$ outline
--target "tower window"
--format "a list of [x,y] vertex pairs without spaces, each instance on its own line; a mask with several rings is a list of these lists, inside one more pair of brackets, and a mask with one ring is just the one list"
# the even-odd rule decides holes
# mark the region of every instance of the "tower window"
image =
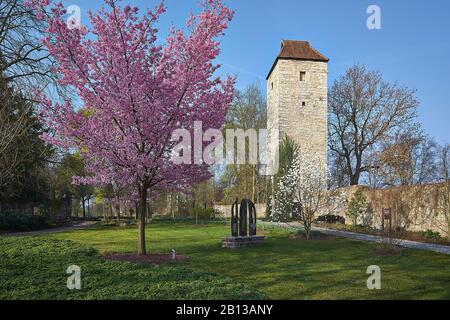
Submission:
[[302,82],[306,81],[306,72],[302,72],[304,71],[300,72],[300,81]]
[[304,100],[302,103],[303,108],[305,105],[306,107],[306,102]]
[[274,89],[274,85],[272,81],[271,86],[271,90],[273,90]]

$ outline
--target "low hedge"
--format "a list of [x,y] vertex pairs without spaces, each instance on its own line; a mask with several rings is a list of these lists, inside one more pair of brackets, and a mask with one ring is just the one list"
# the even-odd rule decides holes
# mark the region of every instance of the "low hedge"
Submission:
[[44,229],[49,227],[49,224],[47,220],[44,216],[37,216],[27,213],[18,212],[14,211],[8,211],[4,212],[0,212],[0,230],[11,231],[30,231]]

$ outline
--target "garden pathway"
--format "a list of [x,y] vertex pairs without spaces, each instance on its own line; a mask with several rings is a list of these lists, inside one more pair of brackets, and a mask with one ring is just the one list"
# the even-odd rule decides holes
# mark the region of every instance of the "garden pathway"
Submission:
[[[383,237],[365,234],[322,228],[317,227],[313,227],[313,230],[328,235],[361,241],[381,243],[385,242],[387,239]],[[407,240],[394,239],[395,243],[398,243],[399,246],[411,249],[423,250],[432,251],[443,254],[450,255],[450,246],[429,243],[425,243]],[[302,225],[299,223],[272,223],[283,227],[303,229]]]
[[89,228],[96,224],[98,222],[87,221],[89,222],[76,222],[69,225],[64,226],[60,227],[52,228],[41,230],[25,232],[4,233],[0,235],[1,236],[5,237],[6,236],[24,236],[43,235],[47,234],[63,232],[75,230],[80,230]]

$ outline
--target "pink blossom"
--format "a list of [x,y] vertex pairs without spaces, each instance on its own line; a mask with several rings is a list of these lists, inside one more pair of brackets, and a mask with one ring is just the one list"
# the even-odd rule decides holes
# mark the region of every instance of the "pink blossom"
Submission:
[[189,18],[189,33],[176,29],[172,29],[163,46],[156,42],[158,34],[155,25],[166,9],[162,4],[138,17],[138,10],[127,6],[122,10],[115,1],[105,1],[107,5],[95,13],[89,12],[92,28],[68,29],[65,19],[65,10],[61,2],[49,7],[45,0],[30,0],[30,5],[38,11],[48,13],[41,16],[48,24],[48,36],[42,41],[57,62],[55,69],[60,75],[59,85],[73,88],[83,105],[77,111],[70,101],[55,103],[41,95],[41,120],[56,133],[54,137],[44,136],[47,141],[62,147],[80,150],[90,177],[78,177],[75,182],[104,184],[113,181],[120,185],[132,185],[141,197],[154,196],[158,192],[185,188],[191,184],[209,178],[210,174],[207,165],[174,165],[170,160],[173,143],[170,139],[173,131],[180,128],[192,129],[194,121],[203,121],[203,128],[222,128],[227,108],[232,99],[234,79],[230,77],[224,79],[212,77],[218,68],[213,61],[220,53],[218,37],[223,34],[233,16],[233,12],[224,6],[220,0],[204,0],[201,4],[201,12],[194,18]]

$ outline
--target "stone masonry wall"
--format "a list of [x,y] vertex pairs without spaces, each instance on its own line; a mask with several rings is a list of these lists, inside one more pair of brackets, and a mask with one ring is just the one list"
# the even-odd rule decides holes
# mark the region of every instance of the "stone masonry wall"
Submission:
[[[358,220],[358,224],[380,229],[382,224],[381,218],[383,208],[391,208],[393,217],[393,227],[398,226],[410,231],[421,231],[432,230],[438,232],[443,236],[446,236],[448,231],[448,224],[444,213],[450,209],[444,200],[450,196],[450,181],[447,183],[416,186],[411,186],[397,187],[386,189],[376,189],[376,190],[361,186],[355,186],[339,189],[334,197],[336,200],[325,211],[316,213],[318,217],[320,215],[331,214],[345,217],[347,225],[352,223],[352,218],[347,214],[348,204],[358,190],[361,190],[372,207],[372,212],[362,214]],[[231,217],[231,205],[218,205],[214,207],[225,218]],[[266,217],[266,204],[255,204],[257,212],[257,217],[261,219]]]
[[267,139],[268,143],[267,150],[267,155],[269,160],[269,167],[268,165],[269,172],[273,172],[278,169],[274,165],[274,161],[277,156],[278,151],[276,145],[280,141],[279,134],[279,95],[280,93],[279,78],[278,74],[279,70],[279,65],[277,64],[274,69],[270,77],[267,82],[267,126],[268,134]]
[[[231,213],[232,205],[216,205],[215,204],[214,209],[220,213],[223,218],[231,218]],[[258,219],[262,219],[266,217],[266,204],[255,204],[256,211],[257,217]]]
[[450,180],[448,183],[414,186],[405,186],[386,189],[371,189],[367,187],[357,186],[339,189],[340,196],[336,197],[340,203],[335,203],[331,205],[332,208],[329,213],[342,216],[346,218],[346,223],[351,224],[353,220],[347,214],[347,204],[353,197],[357,190],[361,190],[372,207],[372,212],[369,214],[363,214],[358,220],[358,224],[364,225],[376,228],[381,228],[382,222],[382,210],[385,208],[391,208],[393,221],[393,226],[398,226],[410,231],[421,231],[432,230],[438,232],[443,236],[447,235],[449,226],[444,213],[449,214],[448,202],[446,202],[450,194]]
[[[286,60],[280,59],[268,80],[268,123],[269,137],[273,136],[273,132],[278,130],[280,139],[287,135],[294,139],[299,145],[304,158],[309,159],[316,159],[317,167],[326,172],[327,168],[327,78],[328,74],[326,62],[321,62],[297,60]],[[300,72],[306,72],[306,81],[300,81]]]

